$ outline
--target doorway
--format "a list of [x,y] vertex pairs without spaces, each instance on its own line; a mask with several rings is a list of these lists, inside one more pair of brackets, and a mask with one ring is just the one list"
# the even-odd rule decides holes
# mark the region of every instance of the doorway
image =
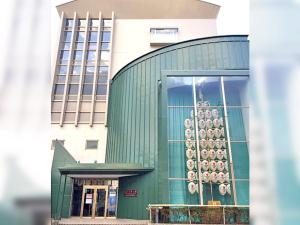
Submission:
[[104,185],[84,185],[83,188],[81,206],[80,217],[89,217],[93,218],[98,217],[107,217],[108,190],[108,186]]

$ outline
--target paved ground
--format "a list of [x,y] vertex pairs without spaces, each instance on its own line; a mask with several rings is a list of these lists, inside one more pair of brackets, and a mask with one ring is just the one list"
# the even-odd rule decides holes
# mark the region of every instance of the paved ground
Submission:
[[97,218],[93,219],[87,218],[70,218],[66,219],[62,219],[59,223],[59,224],[80,225],[87,225],[91,224],[104,225],[111,224],[136,225],[148,225],[149,220],[139,220],[121,219],[105,219]]

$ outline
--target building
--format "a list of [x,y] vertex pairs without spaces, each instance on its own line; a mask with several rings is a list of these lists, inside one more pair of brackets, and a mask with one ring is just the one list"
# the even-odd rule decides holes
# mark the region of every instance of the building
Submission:
[[240,35],[224,36],[216,36],[216,19],[220,6],[196,0],[155,1],[143,0],[136,1],[122,0],[78,0],[58,6],[58,11],[61,16],[61,28],[54,74],[52,100],[52,119],[53,135],[54,151],[52,170],[52,218],[57,219],[75,216],[88,217],[111,217],[141,219],[149,219],[148,205],[161,214],[160,210],[170,204],[201,205],[218,204],[248,207],[249,201],[249,169],[247,128],[248,124],[247,81],[249,74],[248,43],[247,36]]

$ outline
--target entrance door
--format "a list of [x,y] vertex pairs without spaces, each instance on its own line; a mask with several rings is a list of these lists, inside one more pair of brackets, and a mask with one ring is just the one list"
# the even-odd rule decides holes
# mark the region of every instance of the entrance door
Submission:
[[108,186],[84,185],[83,188],[82,198],[81,211],[80,216],[83,217],[93,217],[91,218],[100,217],[106,217],[107,208],[108,190]]

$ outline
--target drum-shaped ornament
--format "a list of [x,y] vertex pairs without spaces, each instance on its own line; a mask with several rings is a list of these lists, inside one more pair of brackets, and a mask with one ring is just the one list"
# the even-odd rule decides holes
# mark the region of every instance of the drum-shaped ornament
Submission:
[[222,143],[220,139],[216,139],[215,142],[215,144],[216,148],[220,149],[222,147]]
[[217,167],[217,165],[216,161],[213,160],[209,162],[209,166],[210,170],[215,171],[216,171]]
[[191,159],[189,159],[189,161],[188,159],[186,163],[188,170],[192,170],[194,168],[195,164],[193,160]]
[[219,119],[214,119],[213,121],[213,125],[215,128],[219,128],[220,126],[220,124]]
[[205,117],[206,119],[210,119],[212,116],[212,114],[210,110],[208,108],[205,112]]
[[194,151],[192,149],[188,148],[186,151],[186,156],[188,159],[192,159],[194,156]]
[[223,161],[218,161],[217,164],[217,168],[219,171],[223,171],[225,167],[225,165]]
[[226,187],[226,191],[230,196],[231,194],[231,188],[230,184],[227,184]]
[[209,154],[207,150],[206,149],[202,149],[204,150],[201,150],[201,158],[203,159],[207,159]]
[[197,108],[200,109],[202,108],[202,102],[200,101],[199,100],[196,104]]
[[230,181],[230,179],[228,171],[226,174],[225,172],[225,180],[228,184]]
[[200,129],[199,134],[201,139],[205,139],[206,137],[206,131],[204,129]]
[[214,140],[213,139],[209,139],[207,142],[208,147],[210,148],[214,148],[215,144]]
[[219,192],[221,195],[225,195],[227,190],[226,187],[226,185],[224,184],[220,184],[219,187]]
[[220,183],[224,183],[225,181],[225,174],[223,172],[219,172],[218,175],[218,180]]
[[201,163],[201,168],[202,166],[203,171],[207,171],[209,167],[209,162],[207,160],[203,160]]
[[205,112],[201,110],[198,110],[197,114],[198,118],[198,120],[206,118],[205,117]]
[[217,119],[218,117],[218,110],[217,109],[213,109],[212,111],[212,115],[214,119]]
[[207,137],[211,139],[212,138],[214,137],[214,131],[212,129],[208,129],[207,132]]
[[221,130],[217,128],[215,128],[214,131],[214,135],[216,138],[220,138],[221,136]]
[[210,173],[206,171],[205,171],[202,176],[202,178],[205,183],[209,182],[210,178]]
[[201,119],[200,121],[199,119],[199,126],[202,130],[203,129],[206,127],[206,123],[205,120]]
[[220,149],[218,149],[216,153],[216,157],[220,160],[224,159],[223,158],[223,151]]
[[221,125],[223,128],[224,124],[223,118],[219,118],[220,127]]
[[200,146],[203,150],[204,149],[207,147],[207,141],[205,139],[201,139],[200,142]]
[[184,124],[185,128],[187,129],[191,128],[192,124],[191,120],[189,119],[185,119]]
[[211,119],[207,119],[206,122],[206,126],[209,130],[210,129],[213,127],[213,123]]
[[228,166],[228,162],[226,162],[228,161],[224,162],[224,169],[227,171],[229,171]]
[[220,130],[221,134],[221,137],[225,137],[225,131],[223,126]]
[[196,190],[196,186],[194,182],[190,182],[188,185],[188,189],[191,194],[194,194]]
[[190,139],[187,139],[185,142],[187,148],[191,148],[195,146],[195,142]]
[[221,141],[222,147],[225,148],[226,148],[226,141],[224,137]]
[[194,181],[196,178],[195,172],[193,171],[189,171],[187,175],[188,176],[188,180],[190,181]]
[[213,160],[216,158],[216,151],[215,153],[214,149],[210,149],[209,152],[209,158]]
[[218,179],[218,177],[216,172],[212,172],[210,175],[210,180],[214,183],[216,183]]
[[193,137],[193,131],[192,130],[188,128],[188,129],[185,130],[185,136],[187,139],[191,139],[189,138]]

